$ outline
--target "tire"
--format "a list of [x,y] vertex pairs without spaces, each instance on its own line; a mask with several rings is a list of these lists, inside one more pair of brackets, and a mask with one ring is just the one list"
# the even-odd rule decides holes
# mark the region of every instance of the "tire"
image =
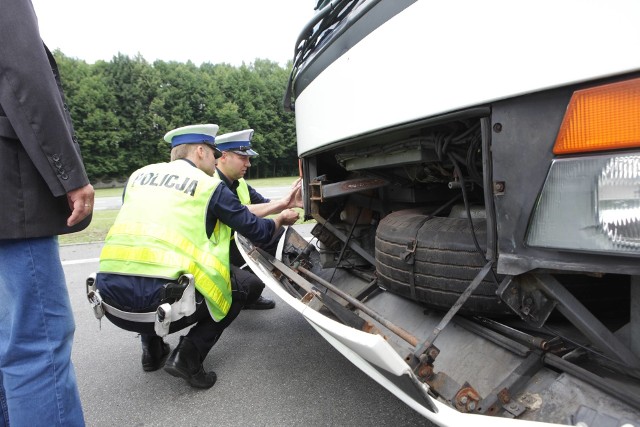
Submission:
[[[395,212],[385,217],[378,226],[375,242],[375,255],[379,284],[389,291],[423,303],[430,307],[447,310],[452,307],[486,262],[476,249],[470,231],[468,219],[436,217],[429,219],[426,214],[415,210]],[[489,316],[504,316],[513,312],[495,295],[500,279],[495,282],[490,272],[461,308],[459,313]],[[473,219],[476,237],[482,250],[486,249],[486,219]],[[414,274],[415,297],[412,296],[410,279]],[[409,250],[414,240],[417,242],[414,253]]]
[[[377,228],[375,242],[375,257],[379,285],[389,291],[414,300],[436,309],[449,310],[486,263],[475,248],[467,219],[438,217],[429,219],[426,214],[416,210],[396,211],[385,217]],[[601,277],[578,274],[557,274],[556,278],[589,310],[602,317],[613,318],[629,318],[629,276],[608,274]],[[502,277],[498,275],[496,284],[490,272],[458,311],[463,314],[497,317],[515,314],[495,294]],[[475,232],[480,248],[484,251],[486,247],[486,219],[473,219]],[[414,255],[410,255],[408,248],[415,239],[416,243]],[[414,273],[415,298],[412,294],[410,279]]]

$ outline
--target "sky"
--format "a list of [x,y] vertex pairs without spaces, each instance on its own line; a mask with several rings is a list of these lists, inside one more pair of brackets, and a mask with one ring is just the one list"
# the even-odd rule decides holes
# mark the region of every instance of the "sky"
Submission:
[[93,63],[97,60],[109,61],[120,52],[131,57],[140,54],[150,63],[157,60],[185,62],[189,60],[198,66],[204,62],[229,64],[237,66],[254,62],[256,58],[273,60],[283,66],[292,59],[296,40],[304,27],[314,15],[315,0],[78,0],[32,0],[38,19],[42,38],[51,50],[59,49],[67,56]]

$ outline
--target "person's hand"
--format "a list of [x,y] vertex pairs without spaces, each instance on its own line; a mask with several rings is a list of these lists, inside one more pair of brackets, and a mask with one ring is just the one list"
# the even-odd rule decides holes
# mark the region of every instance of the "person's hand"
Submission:
[[280,218],[280,224],[283,225],[293,225],[299,219],[299,215],[298,212],[292,209],[287,209],[283,211],[277,216]]
[[93,211],[95,191],[91,184],[87,184],[86,186],[73,190],[67,193],[67,197],[70,208],[72,212],[70,216],[67,220],[67,225],[70,227],[78,223],[87,217]]
[[291,189],[294,190],[301,187],[302,183],[302,178],[300,177],[291,185]]
[[292,184],[290,192],[284,199],[285,203],[284,204],[285,208],[293,208],[295,207],[300,208],[303,206],[302,201],[302,180],[303,179],[299,178]]
[[297,189],[294,196],[291,207],[302,208],[303,206],[302,190],[302,186],[300,185]]
[[292,205],[289,207],[294,207],[301,208],[303,207],[302,190],[302,179],[301,177],[296,180],[292,186],[292,188],[294,191],[294,195],[292,201]]

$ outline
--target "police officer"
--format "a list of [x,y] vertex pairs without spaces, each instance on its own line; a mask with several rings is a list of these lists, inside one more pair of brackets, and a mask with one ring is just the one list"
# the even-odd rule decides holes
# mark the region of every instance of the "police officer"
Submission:
[[[253,188],[245,181],[244,176],[251,165],[251,158],[259,154],[251,148],[251,140],[254,134],[253,128],[244,130],[225,134],[217,137],[216,144],[222,155],[217,164],[217,175],[232,191],[243,205],[247,206],[251,212],[258,216],[263,217],[295,207],[302,207],[302,201],[300,180],[296,181],[288,195],[278,200],[273,201],[264,197]],[[247,283],[250,289],[249,298],[244,309],[270,309],[275,307],[276,302],[261,295],[265,285],[259,278],[249,271],[250,277],[247,277]],[[281,229],[266,245],[259,242],[252,242],[274,256],[279,241],[284,229]],[[233,266],[240,267],[245,263],[232,239],[230,251],[230,259]]]
[[123,204],[106,240],[101,254],[99,271],[96,277],[96,285],[104,302],[114,310],[105,314],[116,326],[140,333],[143,347],[142,363],[144,371],[153,371],[162,367],[170,351],[169,347],[157,333],[156,323],[131,321],[112,313],[151,313],[168,301],[167,288],[179,285],[178,280],[183,274],[191,274],[195,279],[196,298],[195,313],[170,322],[168,332],[172,333],[193,325],[168,358],[165,369],[171,375],[183,378],[193,387],[210,388],[216,382],[216,373],[204,371],[203,361],[224,330],[235,318],[246,301],[247,291],[243,280],[229,270],[229,247],[232,227],[257,242],[268,242],[281,226],[294,224],[299,215],[293,210],[285,210],[272,220],[260,218],[252,214],[214,174],[217,159],[221,154],[214,143],[218,125],[207,124],[181,127],[168,132],[164,139],[171,144],[171,162],[154,164],[141,168],[132,174],[126,185]]

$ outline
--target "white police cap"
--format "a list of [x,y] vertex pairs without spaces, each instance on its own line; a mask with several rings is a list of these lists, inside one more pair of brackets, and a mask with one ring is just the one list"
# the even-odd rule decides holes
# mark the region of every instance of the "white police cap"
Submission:
[[216,136],[219,126],[215,124],[200,124],[196,125],[190,125],[171,130],[165,134],[164,139],[167,142],[171,143],[171,148],[184,144],[200,144],[202,143],[210,145],[216,148]]
[[245,156],[256,156],[259,154],[251,149],[251,140],[254,133],[254,129],[246,129],[244,130],[221,135],[216,138],[216,145],[220,151],[231,151],[237,154]]

